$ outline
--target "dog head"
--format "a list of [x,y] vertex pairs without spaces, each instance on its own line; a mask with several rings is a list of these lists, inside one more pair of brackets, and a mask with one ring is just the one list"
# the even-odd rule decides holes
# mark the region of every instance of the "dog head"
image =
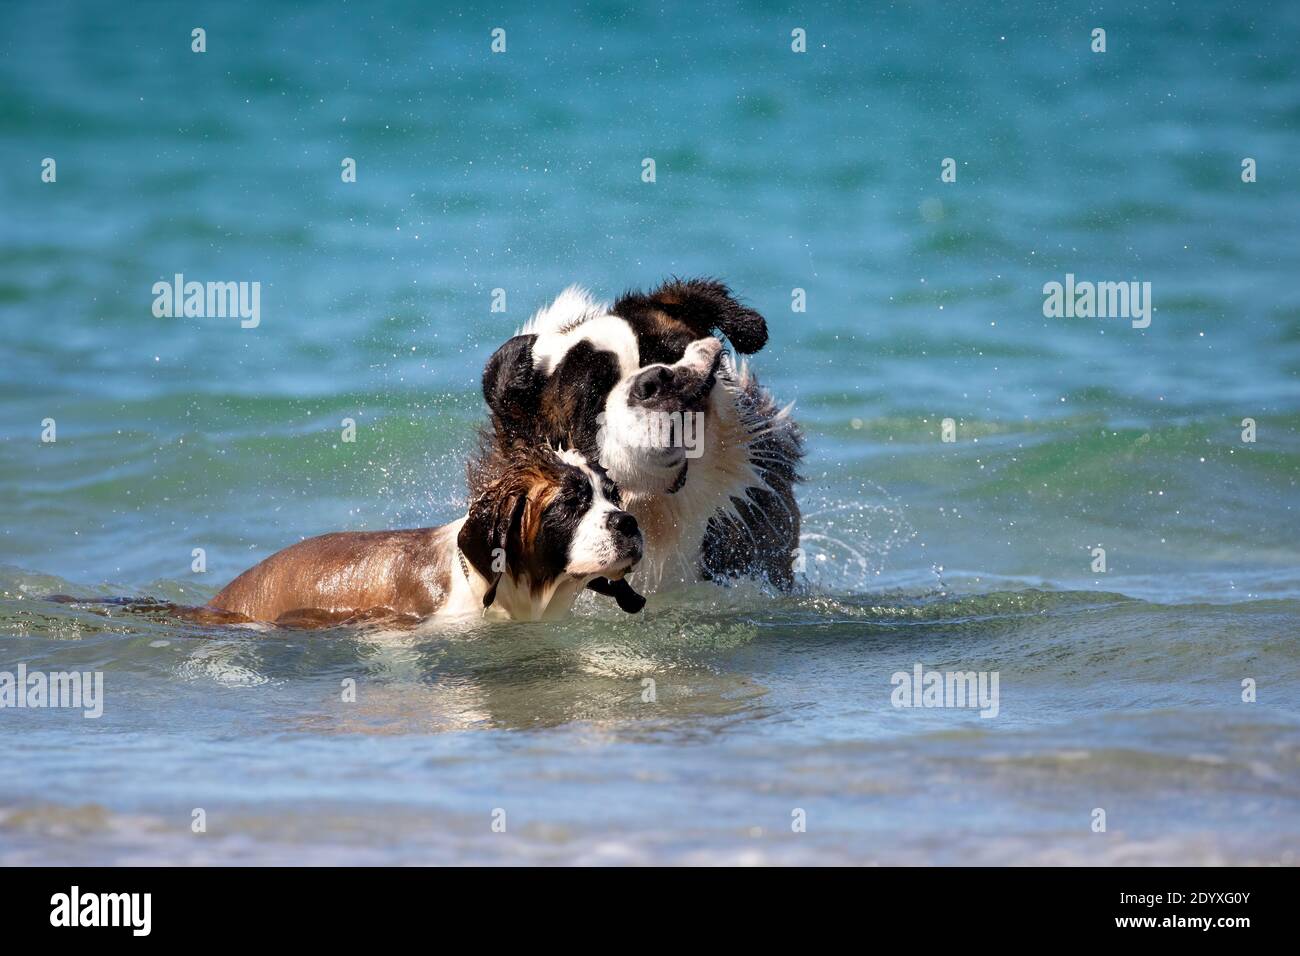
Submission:
[[614,596],[623,610],[636,611],[645,603],[622,578],[642,557],[644,543],[635,518],[618,507],[618,492],[606,474],[573,451],[558,451],[546,446],[518,444],[494,460],[494,474],[484,478],[472,501],[456,542],[467,561],[490,585],[482,600],[486,608],[495,601],[502,576],[508,576],[517,590],[536,597],[553,594],[558,583],[568,582]]
[[766,322],[760,314],[739,304],[724,284],[709,279],[671,280],[648,294],[627,292],[609,310],[575,287],[567,290],[488,360],[483,379],[483,389],[499,439],[564,443],[603,465],[622,489],[637,494],[672,493],[683,483],[692,449],[707,429],[716,384],[723,361],[722,333],[736,352],[748,354],[761,350],[767,339]]

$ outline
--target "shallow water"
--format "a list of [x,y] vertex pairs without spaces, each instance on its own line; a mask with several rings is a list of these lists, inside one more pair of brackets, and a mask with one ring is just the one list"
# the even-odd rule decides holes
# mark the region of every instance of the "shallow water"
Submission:
[[[549,20],[527,5],[500,7],[509,52],[488,54],[488,21],[433,10],[304,12],[269,3],[204,10],[210,52],[189,53],[190,15],[157,8],[7,6],[0,38],[0,162],[31,175],[0,177],[0,437],[0,670],[104,672],[104,716],[88,721],[76,710],[0,710],[0,862],[491,862],[1300,863],[1300,491],[1300,248],[1291,160],[1298,150],[1297,11],[1102,5],[1110,52],[1088,52],[1092,15],[1040,3],[954,14],[930,4],[823,8],[800,25],[779,5],[663,17],[594,4]],[[214,631],[91,605],[50,604],[44,594],[137,595],[197,604],[266,553],[321,530],[438,524],[464,509],[462,461],[482,412],[476,381],[485,357],[549,296],[576,280],[607,296],[672,274],[718,273],[769,318],[773,343],[752,362],[807,429],[804,590],[793,596],[707,586],[655,600],[635,619],[586,597],[568,623],[395,633]],[[1147,330],[1118,319],[1044,319],[1041,287],[1070,272],[1085,280],[1151,280],[1156,311]],[[261,281],[262,322],[153,318],[151,284],[179,272],[196,279]],[[893,708],[891,675],[914,667],[999,673],[999,710]],[[789,54],[790,26],[809,29],[810,54]],[[58,183],[39,182],[40,157],[58,158]],[[959,158],[958,182],[939,183],[943,156]],[[339,182],[340,157],[358,159],[358,182]],[[1259,160],[1259,182],[1239,181],[1245,155]],[[640,183],[642,157],[657,158],[657,183]],[[489,311],[493,288],[507,290],[507,313]],[[793,287],[807,290],[808,312],[790,311]],[[190,573],[193,548],[206,550],[207,573]],[[57,442],[39,441],[44,418],[57,420]],[[1244,417],[1257,420],[1258,441],[1240,440]]]

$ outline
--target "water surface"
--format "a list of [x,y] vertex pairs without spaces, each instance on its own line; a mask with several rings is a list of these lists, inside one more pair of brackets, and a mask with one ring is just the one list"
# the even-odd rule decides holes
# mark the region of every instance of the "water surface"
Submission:
[[[626,8],[596,2],[552,12],[509,2],[487,13],[345,4],[324,11],[268,2],[203,6],[10,3],[0,20],[0,501],[0,670],[102,670],[106,711],[0,710],[0,862],[1295,863],[1300,856],[1300,521],[1300,248],[1293,157],[1300,152],[1296,9],[1212,4],[823,5],[797,14],[780,5]],[[807,429],[804,588],[795,596],[704,586],[655,601],[636,619],[584,599],[571,623],[394,633],[228,633],[39,598],[50,593],[147,595],[197,604],[259,558],[309,533],[443,523],[464,511],[463,459],[483,414],[477,375],[491,350],[561,287],[578,280],[606,297],[672,275],[718,274],[770,319],[771,343],[753,365]],[[891,676],[915,665],[1000,674],[1000,713],[891,707]],[[181,272],[191,279],[261,282],[261,322],[153,317],[151,285]],[[1043,317],[1043,283],[1079,279],[1152,282],[1153,323]],[[492,27],[507,28],[507,54],[489,53]],[[792,27],[808,29],[809,53],[790,52]],[[193,26],[208,30],[208,53],[189,52]],[[1089,52],[1092,27],[1107,28],[1108,52]],[[957,183],[939,181],[942,158],[957,159]],[[357,159],[357,183],[340,182],[342,158]],[[45,156],[57,158],[57,183],[39,180]],[[1258,160],[1258,182],[1240,181],[1245,156]],[[57,442],[39,441],[44,418],[57,421]],[[641,182],[643,158],[656,159],[657,182]]]

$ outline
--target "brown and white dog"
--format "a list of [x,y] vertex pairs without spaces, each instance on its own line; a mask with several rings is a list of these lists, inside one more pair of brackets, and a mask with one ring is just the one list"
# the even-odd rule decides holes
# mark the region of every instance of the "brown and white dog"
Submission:
[[714,333],[721,332],[738,354],[758,352],[768,340],[763,316],[739,303],[722,283],[707,279],[671,280],[648,294],[626,293],[609,308],[576,286],[567,289],[488,359],[482,387],[491,412],[491,429],[482,435],[480,459],[489,458],[518,442],[562,443],[599,462],[621,491],[624,505],[636,518],[646,538],[646,555],[638,574],[638,586],[655,588],[693,580],[756,577],[783,589],[793,585],[792,564],[799,541],[800,517],[793,490],[803,452],[802,434],[786,408],[779,408],[742,362],[734,362]]
[[207,623],[270,622],[282,626],[322,626],[388,618],[413,622],[433,616],[490,615],[519,620],[553,619],[566,613],[584,587],[614,597],[624,611],[638,612],[645,602],[623,578],[642,557],[643,539],[634,517],[617,506],[617,493],[607,477],[575,451],[557,451],[548,446],[520,443],[508,448],[472,476],[471,503],[466,517],[440,527],[370,532],[337,532],[307,539],[276,553],[234,579],[202,609]]

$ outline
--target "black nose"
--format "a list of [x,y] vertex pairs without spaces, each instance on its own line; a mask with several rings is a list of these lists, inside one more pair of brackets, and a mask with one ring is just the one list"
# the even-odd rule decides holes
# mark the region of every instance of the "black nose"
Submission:
[[666,390],[673,383],[673,371],[667,366],[654,366],[639,373],[632,383],[630,390],[631,398],[636,401],[643,402],[648,400]]
[[612,532],[628,538],[636,537],[639,533],[639,526],[634,516],[624,511],[614,511],[607,517],[607,525]]

